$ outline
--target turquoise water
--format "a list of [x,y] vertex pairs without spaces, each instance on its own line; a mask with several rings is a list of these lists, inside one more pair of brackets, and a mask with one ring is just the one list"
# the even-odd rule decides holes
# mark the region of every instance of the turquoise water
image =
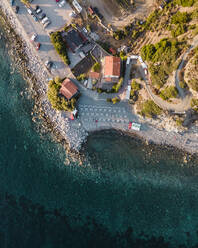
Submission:
[[[6,40],[1,38],[0,43],[0,178],[0,247],[30,247],[58,247],[172,247],[178,247],[179,243],[191,247],[198,242],[198,172],[197,163],[195,159],[185,165],[179,152],[158,148],[153,146],[147,147],[139,141],[113,131],[100,132],[91,135],[82,151],[85,159],[82,165],[78,162],[73,162],[63,148],[52,139],[49,134],[40,134],[40,124],[32,122],[31,115],[33,103],[28,85],[17,71],[13,69],[6,47],[5,49]],[[66,162],[69,157],[70,163]]]

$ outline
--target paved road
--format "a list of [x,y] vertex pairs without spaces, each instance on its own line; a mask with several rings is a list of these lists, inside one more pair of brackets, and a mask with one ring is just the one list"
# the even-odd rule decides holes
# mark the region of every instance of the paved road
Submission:
[[[39,51],[38,50],[38,54],[40,57],[42,62],[45,63],[46,60],[50,60],[54,62],[54,67],[52,68],[51,73],[53,77],[58,76],[61,78],[66,77],[66,76],[73,77],[73,75],[71,72],[70,68],[63,63],[59,56],[56,52],[51,42],[48,34],[49,30],[48,31],[44,29],[42,24],[38,22],[35,22],[32,16],[28,14],[26,7],[18,0],[16,0],[16,4],[20,6],[19,14],[17,16],[19,20],[23,26],[26,34],[22,35],[28,39],[29,39],[33,33],[37,33],[38,34],[38,38],[36,41],[41,43],[41,47]],[[42,9],[45,13],[46,12],[47,7],[49,12],[49,6],[43,5]],[[57,14],[55,11],[51,10],[52,11],[51,16],[52,16],[54,13],[55,19]],[[37,0],[36,0],[38,4],[40,2]],[[20,31],[24,33],[23,29]],[[52,21],[53,24],[53,19],[50,17]],[[58,25],[57,21],[56,20],[56,25]],[[52,23],[51,25],[54,27]]]

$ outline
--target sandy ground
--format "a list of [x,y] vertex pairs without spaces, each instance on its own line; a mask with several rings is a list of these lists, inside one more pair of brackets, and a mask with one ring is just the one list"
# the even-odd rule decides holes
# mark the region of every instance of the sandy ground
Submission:
[[88,5],[92,5],[93,7],[97,7],[101,13],[104,17],[106,22],[116,27],[121,27],[125,26],[130,23],[135,18],[142,19],[148,15],[154,8],[156,1],[157,0],[135,0],[135,6],[134,8],[132,7],[127,10],[127,11],[120,8],[121,7],[117,4],[116,0],[86,0],[86,4]]

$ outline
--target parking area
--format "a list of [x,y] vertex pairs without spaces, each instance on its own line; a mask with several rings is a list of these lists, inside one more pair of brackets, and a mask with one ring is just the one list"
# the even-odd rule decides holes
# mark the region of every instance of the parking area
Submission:
[[60,8],[58,4],[62,1],[56,2],[56,0],[35,0],[31,3],[31,7],[35,9],[36,5],[37,5],[41,8],[43,13],[45,13],[51,22],[51,24],[46,28],[49,32],[53,31],[58,30],[62,27],[64,27],[66,23],[67,24],[69,25],[71,23],[72,17],[70,16],[72,12],[72,9],[70,5],[66,2],[64,6]]

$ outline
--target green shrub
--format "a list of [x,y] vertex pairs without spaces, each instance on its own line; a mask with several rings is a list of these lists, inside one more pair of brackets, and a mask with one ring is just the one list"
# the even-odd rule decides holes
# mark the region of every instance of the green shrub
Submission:
[[198,86],[197,79],[190,79],[192,80],[188,81],[189,86],[194,90],[198,92]]
[[194,4],[194,0],[176,0],[176,2],[177,4],[182,6],[185,7],[190,7]]
[[187,12],[183,12],[177,11],[177,13],[172,16],[171,21],[172,24],[181,24],[188,23],[190,20],[191,19],[189,14]]
[[176,98],[178,94],[178,91],[176,87],[172,86],[168,86],[160,92],[160,97],[165,100],[167,100],[171,98]]
[[97,62],[92,66],[92,70],[95,72],[99,72],[101,68],[101,66],[99,62]]
[[137,80],[132,80],[131,84],[131,88],[136,91],[140,90],[141,89],[141,85],[140,84],[135,81]]
[[119,82],[112,87],[113,92],[117,93],[121,87],[123,82],[123,78],[120,78]]
[[180,87],[184,89],[187,88],[187,85],[185,81],[180,81],[179,84]]
[[162,110],[161,109],[158,105],[155,104],[153,100],[149,100],[145,101],[142,105],[142,107],[141,114],[148,117],[154,117],[161,114]]
[[53,32],[50,36],[51,41],[55,49],[62,59],[65,64],[68,65],[70,64],[70,61],[68,57],[66,46],[66,42],[64,42],[60,31],[56,31],[58,32]]
[[112,102],[112,99],[111,98],[107,98],[106,101],[108,102]]
[[77,76],[77,80],[80,81],[82,81],[86,79],[86,75],[84,74],[79,74],[81,75]]
[[113,104],[115,104],[121,101],[120,100],[118,97],[115,97],[111,99]]
[[67,99],[61,96],[60,97],[59,91],[61,87],[62,81],[58,77],[54,79],[49,81],[48,88],[48,90],[47,95],[50,102],[53,108],[57,110],[61,110],[72,111],[75,109],[76,100],[77,99],[73,98],[70,100],[65,100]]
[[171,32],[172,36],[175,37],[180,36],[178,35],[184,34],[187,30],[187,28],[185,24],[179,24],[177,25],[176,25],[175,29],[172,29]]

